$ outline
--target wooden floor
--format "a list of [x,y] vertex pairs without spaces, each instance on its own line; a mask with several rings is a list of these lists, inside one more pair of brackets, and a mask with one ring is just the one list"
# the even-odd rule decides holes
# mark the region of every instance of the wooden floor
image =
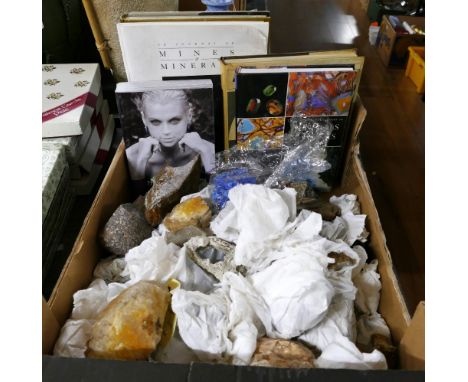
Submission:
[[369,22],[366,11],[362,9],[359,0],[268,0],[267,5],[272,17],[271,34],[271,51],[275,53],[355,47],[366,59],[359,92],[368,114],[361,133],[361,154],[375,201],[387,239],[387,243],[393,258],[395,270],[411,314],[419,301],[424,299],[424,174],[424,103],[416,92],[415,87],[404,75],[404,69],[394,69],[385,67],[377,56],[376,49],[368,43],[368,30]]

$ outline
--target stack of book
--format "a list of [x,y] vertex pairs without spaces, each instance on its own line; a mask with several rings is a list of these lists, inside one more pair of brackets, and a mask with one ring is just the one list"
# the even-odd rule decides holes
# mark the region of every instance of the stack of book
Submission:
[[102,97],[101,78],[98,64],[54,64],[42,66],[43,96],[42,105],[42,173],[43,177],[42,190],[43,256],[43,276],[45,277],[62,237],[63,230],[73,204],[75,195],[86,195],[92,191],[111,145],[114,129],[113,119],[109,114],[109,105]]
[[101,85],[101,78],[98,64],[56,64],[42,66],[43,91],[42,136],[45,143],[59,147],[64,147],[70,170],[70,181],[77,195],[87,195],[92,191],[110,147],[114,130],[113,118],[109,114],[109,107],[107,101],[103,99]]

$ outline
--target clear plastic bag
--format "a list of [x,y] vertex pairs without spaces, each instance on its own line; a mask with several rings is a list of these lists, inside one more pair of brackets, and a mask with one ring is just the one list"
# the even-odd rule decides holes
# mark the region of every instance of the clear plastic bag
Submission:
[[283,151],[284,155],[282,160],[264,184],[268,187],[280,187],[291,182],[307,181],[310,187],[322,191],[328,190],[329,186],[320,178],[319,174],[331,168],[331,164],[326,159],[327,154],[326,147],[331,134],[333,130],[333,124],[329,121],[325,119],[318,121],[312,117],[299,113],[291,117],[291,131],[285,135]]

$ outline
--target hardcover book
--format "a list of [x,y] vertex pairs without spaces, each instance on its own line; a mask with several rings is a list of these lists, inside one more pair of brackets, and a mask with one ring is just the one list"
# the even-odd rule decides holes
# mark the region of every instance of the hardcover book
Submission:
[[136,16],[123,18],[123,22],[116,24],[128,81],[160,80],[170,77],[220,75],[219,57],[252,54],[266,54],[268,50],[269,17],[265,16],[203,16],[183,17],[185,18],[163,16],[157,17],[151,15],[147,18]]
[[357,94],[364,58],[358,56],[354,50],[342,51],[312,52],[284,55],[229,57],[221,59],[221,79],[224,103],[225,148],[238,146],[249,149],[278,147],[282,145],[284,134],[289,131],[291,117],[297,113],[317,121],[327,120],[334,126],[327,148],[327,160],[333,167],[320,175],[328,185],[336,185],[340,181],[348,137],[348,128],[353,104]]
[[138,192],[143,193],[150,187],[149,180],[163,168],[166,164],[174,167],[183,166],[199,154],[205,173],[213,171],[215,158],[215,136],[213,112],[213,86],[211,80],[185,80],[183,81],[162,81],[130,82],[117,84],[116,97],[126,150],[130,176],[133,181]]
[[53,65],[42,65],[42,138],[81,135],[85,131],[96,108],[101,87],[101,78],[98,64],[53,64]]
[[115,25],[119,22],[121,16],[131,11],[178,11],[179,0],[115,0],[111,3],[107,0],[82,0],[85,11],[96,42],[96,46],[101,56],[104,67],[111,70],[116,81],[126,81],[127,79],[123,62],[117,32]]
[[304,68],[240,69],[237,75],[236,104],[236,145],[243,148],[261,148],[265,147],[276,148],[281,146],[284,133],[289,131],[291,117],[297,113],[312,118],[316,121],[327,120],[332,122],[334,129],[329,141],[329,146],[339,146],[344,144],[346,122],[349,112],[354,91],[357,72],[350,67],[333,67],[311,68]]

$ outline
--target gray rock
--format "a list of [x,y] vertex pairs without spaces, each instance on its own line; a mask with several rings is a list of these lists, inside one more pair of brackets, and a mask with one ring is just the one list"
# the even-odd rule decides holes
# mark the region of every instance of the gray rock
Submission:
[[146,221],[144,216],[137,206],[131,203],[127,203],[119,206],[106,224],[100,235],[100,240],[105,249],[114,255],[123,256],[132,248],[138,246],[144,240],[151,237],[152,228]]
[[179,230],[175,232],[168,231],[165,236],[166,242],[169,243],[173,243],[181,247],[188,241],[193,237],[202,236],[207,236],[205,232],[201,229],[195,226],[189,226]]

